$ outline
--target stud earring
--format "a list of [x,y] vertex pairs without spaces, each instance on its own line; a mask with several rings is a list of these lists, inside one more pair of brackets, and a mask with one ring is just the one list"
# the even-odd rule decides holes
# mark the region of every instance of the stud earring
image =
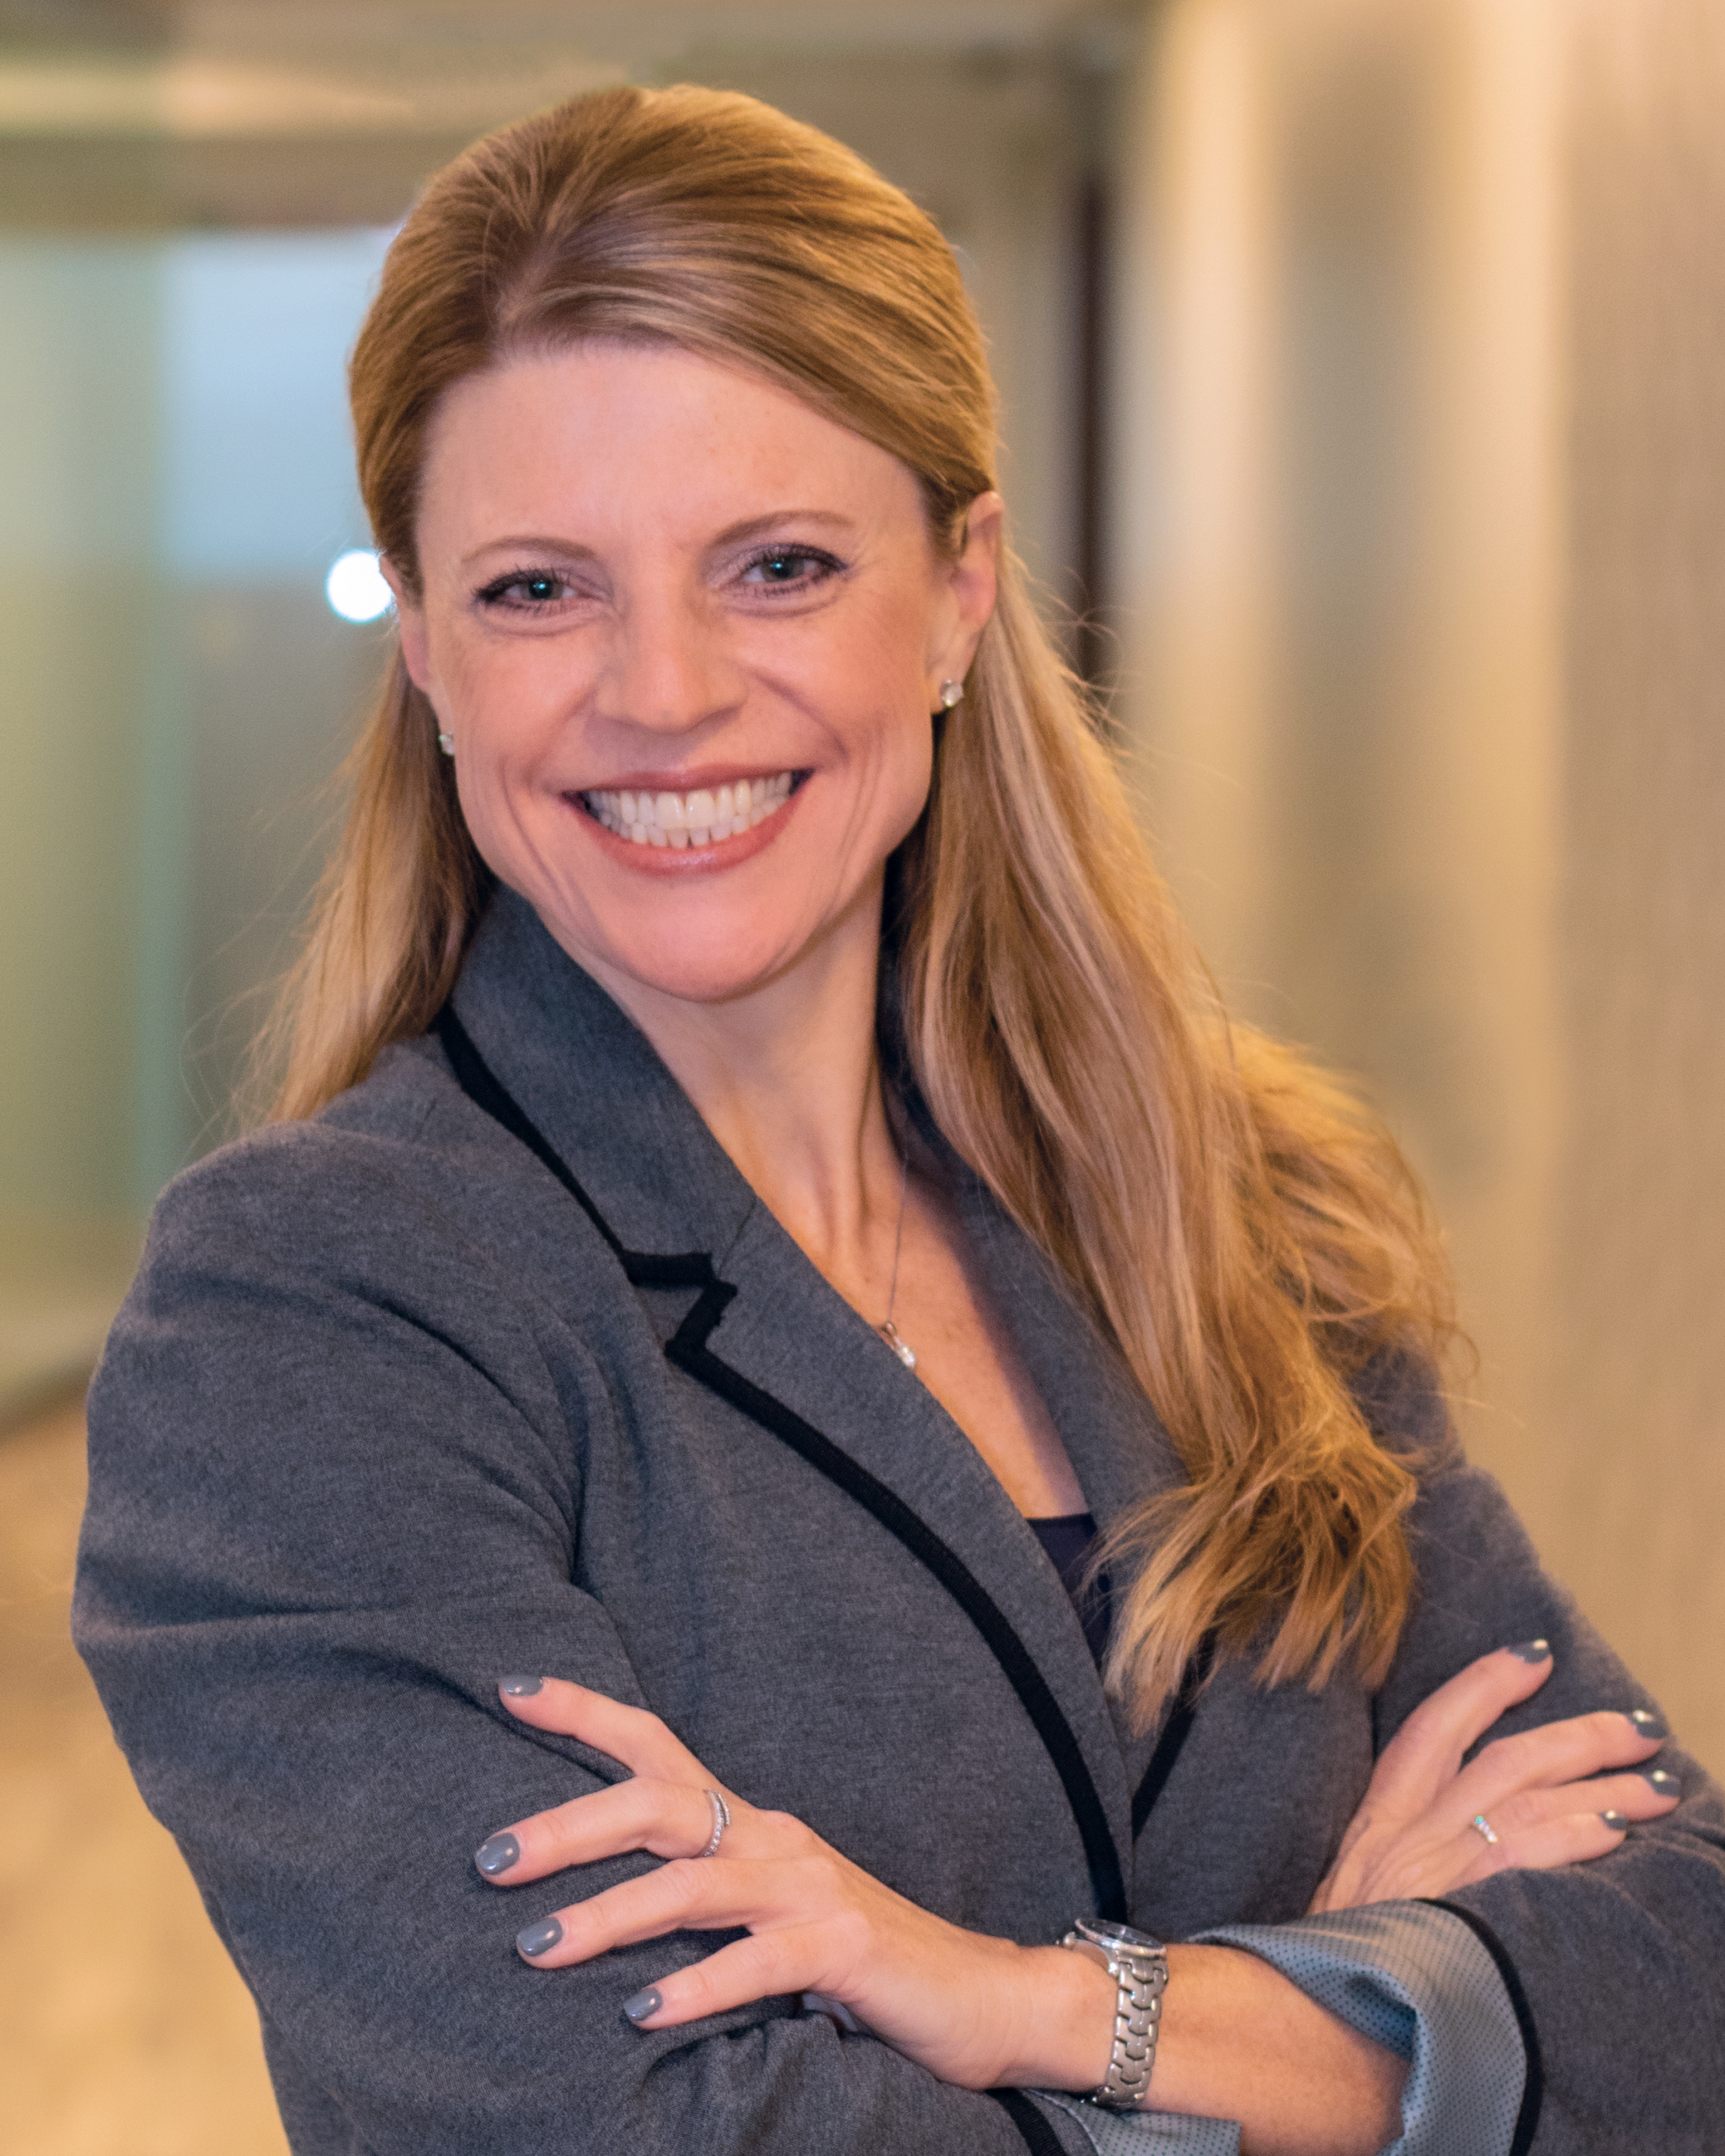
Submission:
[[452,758],[455,753],[455,742],[452,734],[441,730],[437,736],[438,746],[445,755]]
[[939,694],[939,706],[942,710],[950,711],[963,699],[964,690],[962,681],[949,679],[943,682]]

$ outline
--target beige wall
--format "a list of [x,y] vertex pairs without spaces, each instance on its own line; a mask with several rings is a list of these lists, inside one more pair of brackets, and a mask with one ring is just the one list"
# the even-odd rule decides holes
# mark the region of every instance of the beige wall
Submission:
[[1152,16],[1133,86],[1122,227],[1121,508],[1114,536],[1124,719],[1153,831],[1236,1005],[1365,1077],[1433,1185],[1448,1225],[1483,1367],[1464,1413],[1473,1449],[1502,1475],[1547,1555],[1716,1764],[1725,1764],[1725,1470],[1721,1468],[1725,1033],[1725,761],[1719,711],[1725,641],[1725,42],[1702,0],[1172,0]]
[[1560,1005],[1568,1093],[1553,1244],[1557,1308],[1551,1537],[1577,1584],[1639,1663],[1660,1672],[1675,1710],[1706,1737],[1713,1765],[1725,1765],[1725,15],[1713,0],[1577,0],[1563,150],[1569,231],[1569,488]]

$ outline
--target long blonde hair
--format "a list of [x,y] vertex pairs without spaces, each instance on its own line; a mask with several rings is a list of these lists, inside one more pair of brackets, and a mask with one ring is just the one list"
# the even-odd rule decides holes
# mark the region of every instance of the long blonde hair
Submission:
[[[1223,1018],[1137,830],[1119,776],[1009,559],[957,715],[941,728],[927,810],[894,863],[896,1019],[916,1083],[945,1136],[1046,1254],[1137,1378],[1180,1454],[1187,1484],[1119,1529],[1110,1561],[1136,1577],[1118,1609],[1108,1683],[1149,1720],[1205,1635],[1253,1659],[1263,1680],[1324,1682],[1345,1655],[1374,1681],[1392,1654],[1413,1586],[1403,1524],[1413,1475],[1370,1432],[1349,1385],[1380,1353],[1437,1358],[1450,1328],[1447,1272],[1417,1186],[1386,1134],[1338,1088],[1286,1050]],[[994,484],[995,405],[980,336],[951,251],[927,216],[847,150],[750,99],[691,88],[611,90],[566,104],[482,141],[431,182],[394,244],[350,367],[360,482],[378,545],[415,592],[415,503],[428,422],[451,384],[514,353],[600,336],[665,341],[759,371],[900,459],[919,478],[937,543],[952,547],[968,504]],[[354,761],[355,803],[278,1024],[286,1074],[273,1114],[302,1118],[364,1076],[387,1043],[422,1033],[452,985],[491,883],[467,833],[430,712],[397,659]]]

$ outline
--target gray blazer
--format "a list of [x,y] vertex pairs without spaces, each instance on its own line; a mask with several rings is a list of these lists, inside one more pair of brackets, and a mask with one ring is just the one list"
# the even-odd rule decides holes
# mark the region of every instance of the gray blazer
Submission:
[[[492,905],[454,1001],[471,1043],[579,1184],[579,1197],[461,1086],[435,1038],[403,1046],[312,1123],[266,1129],[205,1160],[169,1188],[90,1396],[91,1485],[74,1627],[147,1802],[175,1835],[258,2006],[285,2120],[299,2156],[569,2156],[577,2151],[790,2156],[996,2155],[1078,2145],[1071,2121],[944,2085],[884,2046],[779,2000],[659,2034],[625,2025],[622,1999],[715,1942],[681,1935],[553,1975],[526,1968],[512,1950],[517,1927],[650,1862],[632,1857],[503,1894],[478,1878],[470,1853],[491,1829],[617,1776],[615,1763],[507,1718],[494,1689],[505,1671],[558,1673],[660,1712],[728,1785],[802,1818],[893,1887],[963,1924],[1029,1943],[1096,1909],[1175,1938],[1221,1922],[1286,1920],[1303,1911],[1386,1739],[1430,1689],[1487,1648],[1546,1634],[1557,1669],[1519,1721],[1649,1702],[1541,1569],[1498,1491],[1449,1443],[1440,1402],[1405,1374],[1381,1374],[1372,1404],[1387,1439],[1430,1449],[1413,1530],[1422,1591],[1389,1682],[1263,1692],[1229,1665],[1170,1732],[1133,1734],[1105,1698],[1071,1602],[1034,1537],[966,1438],[761,1206],[633,1026],[506,893]],[[1697,1767],[1669,1751],[1688,1791],[1679,1812],[1584,1869],[1501,1876],[1453,1897],[1504,1971],[1530,2052],[1519,2145],[1547,2153],[1725,2148],[1725,1811]],[[1157,1420],[1021,1235],[968,1183],[966,1225],[1102,1524],[1178,1475]]]

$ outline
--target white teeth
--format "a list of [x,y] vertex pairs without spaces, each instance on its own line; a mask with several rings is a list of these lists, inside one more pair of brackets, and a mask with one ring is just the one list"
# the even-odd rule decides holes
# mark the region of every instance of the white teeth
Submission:
[[793,790],[794,774],[786,771],[771,777],[738,781],[714,790],[698,788],[688,792],[593,790],[580,796],[589,812],[607,830],[634,844],[678,848],[702,847],[750,829],[781,807]]

